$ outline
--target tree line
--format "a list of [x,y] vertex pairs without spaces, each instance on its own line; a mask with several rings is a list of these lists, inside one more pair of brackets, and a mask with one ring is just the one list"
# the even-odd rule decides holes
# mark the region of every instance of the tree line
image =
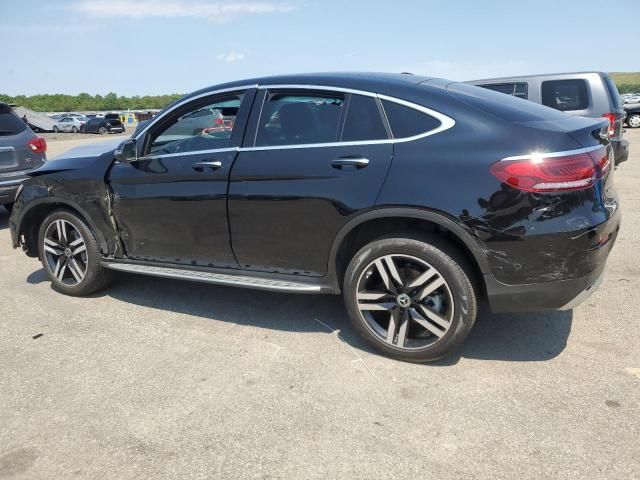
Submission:
[[182,96],[182,94],[135,96],[128,97],[120,96],[112,92],[104,96],[100,95],[91,95],[87,93],[81,93],[77,95],[53,94],[42,94],[30,96],[19,95],[11,96],[0,94],[0,102],[19,105],[40,112],[60,112],[127,110],[161,109]]

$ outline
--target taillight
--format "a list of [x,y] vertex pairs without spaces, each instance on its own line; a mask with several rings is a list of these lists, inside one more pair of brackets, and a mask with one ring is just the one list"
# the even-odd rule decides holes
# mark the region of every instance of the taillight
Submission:
[[619,136],[619,130],[621,126],[621,121],[615,113],[606,113],[601,116],[605,118],[609,121],[609,129],[608,131],[610,139]]
[[47,144],[45,139],[41,137],[37,137],[32,139],[27,142],[27,147],[35,153],[46,153],[47,149]]
[[598,178],[604,176],[610,167],[610,163],[607,148],[603,146],[593,148],[562,153],[536,154],[525,156],[511,157],[494,163],[490,168],[491,173],[504,183],[514,188],[525,191],[538,193],[570,191],[588,188],[594,184]]

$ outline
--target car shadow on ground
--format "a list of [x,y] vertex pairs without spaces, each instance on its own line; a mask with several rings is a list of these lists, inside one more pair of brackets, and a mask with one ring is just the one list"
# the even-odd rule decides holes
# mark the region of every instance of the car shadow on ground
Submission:
[[[351,326],[343,305],[341,295],[310,295],[277,293],[142,276],[130,274],[120,274],[111,287],[95,296],[109,296],[117,300],[141,306],[205,318],[216,321],[276,330],[303,333],[340,331],[339,338],[353,347],[374,354],[378,353],[365,343]],[[547,361],[559,355],[566,346],[572,323],[572,311],[556,311],[519,314],[493,314],[482,308],[472,332],[462,346],[453,355],[429,365],[440,366],[455,365],[461,358],[506,361]],[[30,284],[48,282],[48,277],[42,268],[30,274],[27,280]]]
[[7,228],[8,228],[10,214],[9,213],[3,206],[0,206],[0,230]]

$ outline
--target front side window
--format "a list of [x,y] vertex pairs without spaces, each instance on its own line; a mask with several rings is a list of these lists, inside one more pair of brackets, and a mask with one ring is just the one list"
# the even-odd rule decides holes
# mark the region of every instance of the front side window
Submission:
[[582,79],[574,79],[570,80],[560,80],[546,81],[542,82],[542,104],[563,111],[580,110],[587,109],[589,105],[588,91],[586,81]]
[[342,141],[361,141],[387,139],[388,135],[376,99],[371,97],[359,95],[351,95],[348,106],[347,113],[343,130]]
[[423,134],[439,127],[441,123],[439,120],[427,114],[412,108],[390,101],[382,100],[383,107],[388,119],[392,132],[394,138],[407,138]]
[[230,146],[230,141],[242,100],[244,94],[235,94],[219,97],[214,101],[205,101],[196,103],[192,108],[181,112],[171,120],[170,124],[153,133],[149,149],[149,154],[156,155],[179,153],[226,148]]
[[338,141],[340,123],[343,113],[345,97],[341,94],[333,93],[316,93],[312,92],[290,93],[269,92],[264,103],[256,136],[255,146],[277,146],[330,143]]

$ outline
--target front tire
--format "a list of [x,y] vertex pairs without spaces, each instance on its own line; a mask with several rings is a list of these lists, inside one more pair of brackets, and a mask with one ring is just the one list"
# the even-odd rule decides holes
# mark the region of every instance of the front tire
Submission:
[[85,296],[106,287],[113,277],[113,272],[105,268],[100,264],[101,256],[97,242],[93,233],[84,221],[76,215],[66,210],[57,210],[48,216],[41,225],[38,238],[39,255],[44,268],[52,283],[52,287],[59,292],[73,296]]
[[102,135],[103,135],[107,133],[107,131],[106,127],[101,127],[98,129],[98,133]]
[[56,126],[54,126],[53,131],[55,133],[59,133],[59,128]]
[[353,325],[368,343],[386,355],[398,359],[413,362],[424,362],[436,360],[452,353],[466,338],[475,322],[477,311],[477,300],[472,281],[473,277],[465,259],[458,250],[434,236],[423,239],[395,238],[380,239],[365,246],[353,257],[345,273],[343,292],[346,307]]
[[632,114],[626,119],[627,125],[631,128],[640,128],[640,114]]
[[78,128],[75,126],[73,126],[71,131],[73,132],[71,133],[76,133],[78,132]]

